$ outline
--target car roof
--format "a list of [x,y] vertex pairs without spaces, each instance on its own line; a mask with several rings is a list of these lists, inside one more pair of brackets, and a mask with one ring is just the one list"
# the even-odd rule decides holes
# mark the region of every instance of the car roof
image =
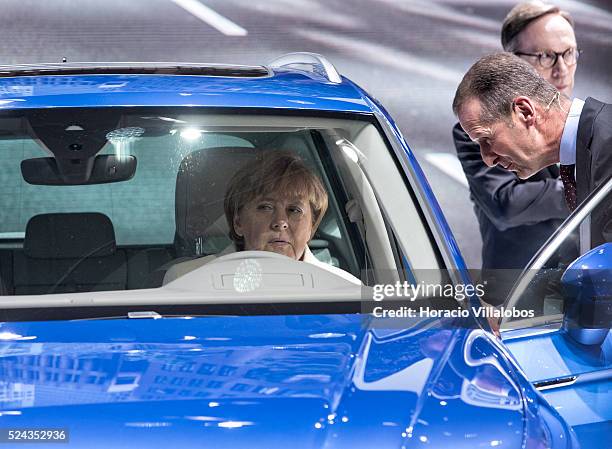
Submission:
[[178,106],[260,108],[368,113],[372,112],[371,104],[365,92],[349,80],[340,76],[327,60],[321,59],[327,66],[306,58],[306,62],[299,62],[299,57],[286,59],[287,55],[267,66],[252,66],[205,64],[161,63],[70,63],[0,66],[0,109],[20,109],[60,107]]

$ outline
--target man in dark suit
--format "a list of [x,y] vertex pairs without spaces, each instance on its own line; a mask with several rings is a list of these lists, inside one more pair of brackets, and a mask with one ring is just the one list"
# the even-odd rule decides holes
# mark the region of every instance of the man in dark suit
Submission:
[[[546,167],[559,162],[564,188],[565,200],[571,210],[591,192],[612,176],[612,106],[588,98],[585,102],[579,99],[570,100],[539,75],[529,63],[511,53],[499,53],[481,58],[467,72],[456,91],[453,108],[467,134],[480,145],[482,160],[489,166],[499,165],[517,174],[519,178],[526,179]],[[589,246],[607,239],[606,234],[610,224],[610,208],[606,206],[592,221],[592,240]]]
[[[580,115],[576,136],[576,147],[575,151],[576,165],[576,203],[579,204],[585,200],[590,193],[609,179],[612,174],[612,105],[603,103],[591,98],[587,98]],[[589,247],[593,248],[603,243],[612,241],[612,204],[606,204],[594,213],[591,220],[591,234]]]
[[555,165],[545,168],[526,180],[520,180],[514,173],[499,167],[489,167],[483,162],[478,144],[472,141],[458,123],[453,130],[453,136],[458,156],[470,186],[470,192],[483,241],[482,256],[482,270],[505,269],[521,270],[525,266],[538,249],[550,236],[568,214],[568,210],[563,197],[563,186],[559,178],[559,168]]
[[[507,287],[535,253],[569,214],[563,196],[563,188],[557,165],[552,165],[543,169],[527,179],[521,181],[514,173],[499,167],[488,167],[482,159],[479,148],[457,123],[453,129],[453,137],[458,156],[469,184],[471,197],[479,224],[483,242],[482,255],[482,269],[487,270],[514,269],[514,273],[507,270]],[[540,2],[526,2],[516,5],[506,16],[501,29],[501,40],[504,50],[523,56],[546,79],[564,94],[571,96],[578,53],[571,15],[553,5]],[[548,56],[562,53],[563,57]]]

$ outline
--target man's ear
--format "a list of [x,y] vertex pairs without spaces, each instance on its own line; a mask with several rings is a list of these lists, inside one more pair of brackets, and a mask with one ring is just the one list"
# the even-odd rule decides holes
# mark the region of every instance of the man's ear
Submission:
[[536,111],[535,104],[529,97],[523,96],[519,96],[514,99],[512,103],[512,111],[519,121],[523,123],[528,126],[534,126],[536,119]]

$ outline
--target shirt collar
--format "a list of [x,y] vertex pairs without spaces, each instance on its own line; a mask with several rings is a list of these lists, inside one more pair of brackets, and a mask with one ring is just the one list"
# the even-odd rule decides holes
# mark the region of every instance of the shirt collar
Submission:
[[572,102],[570,108],[564,127],[561,139],[560,148],[560,161],[561,165],[572,165],[576,163],[576,144],[579,120],[585,102],[581,99],[575,98]]
[[305,262],[312,263],[315,261],[319,261],[318,260],[311,251],[308,246],[306,246],[302,257],[303,258],[299,259]]

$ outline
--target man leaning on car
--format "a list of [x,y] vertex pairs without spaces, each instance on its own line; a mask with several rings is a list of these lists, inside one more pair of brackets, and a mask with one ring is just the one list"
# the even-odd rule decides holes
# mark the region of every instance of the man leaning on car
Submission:
[[[488,167],[481,157],[479,145],[471,140],[458,123],[453,127],[453,136],[458,155],[469,184],[471,196],[479,223],[483,243],[482,256],[482,268],[486,271],[497,271],[497,280],[503,279],[493,297],[488,299],[496,304],[502,300],[515,277],[569,213],[563,197],[563,185],[559,177],[559,168],[555,165],[547,167],[525,180],[521,180],[512,172],[498,166]],[[501,40],[504,50],[516,54],[527,61],[548,81],[562,93],[571,97],[577,60],[579,54],[573,29],[573,20],[569,14],[552,5],[537,1],[517,4],[506,16],[501,31]]]

